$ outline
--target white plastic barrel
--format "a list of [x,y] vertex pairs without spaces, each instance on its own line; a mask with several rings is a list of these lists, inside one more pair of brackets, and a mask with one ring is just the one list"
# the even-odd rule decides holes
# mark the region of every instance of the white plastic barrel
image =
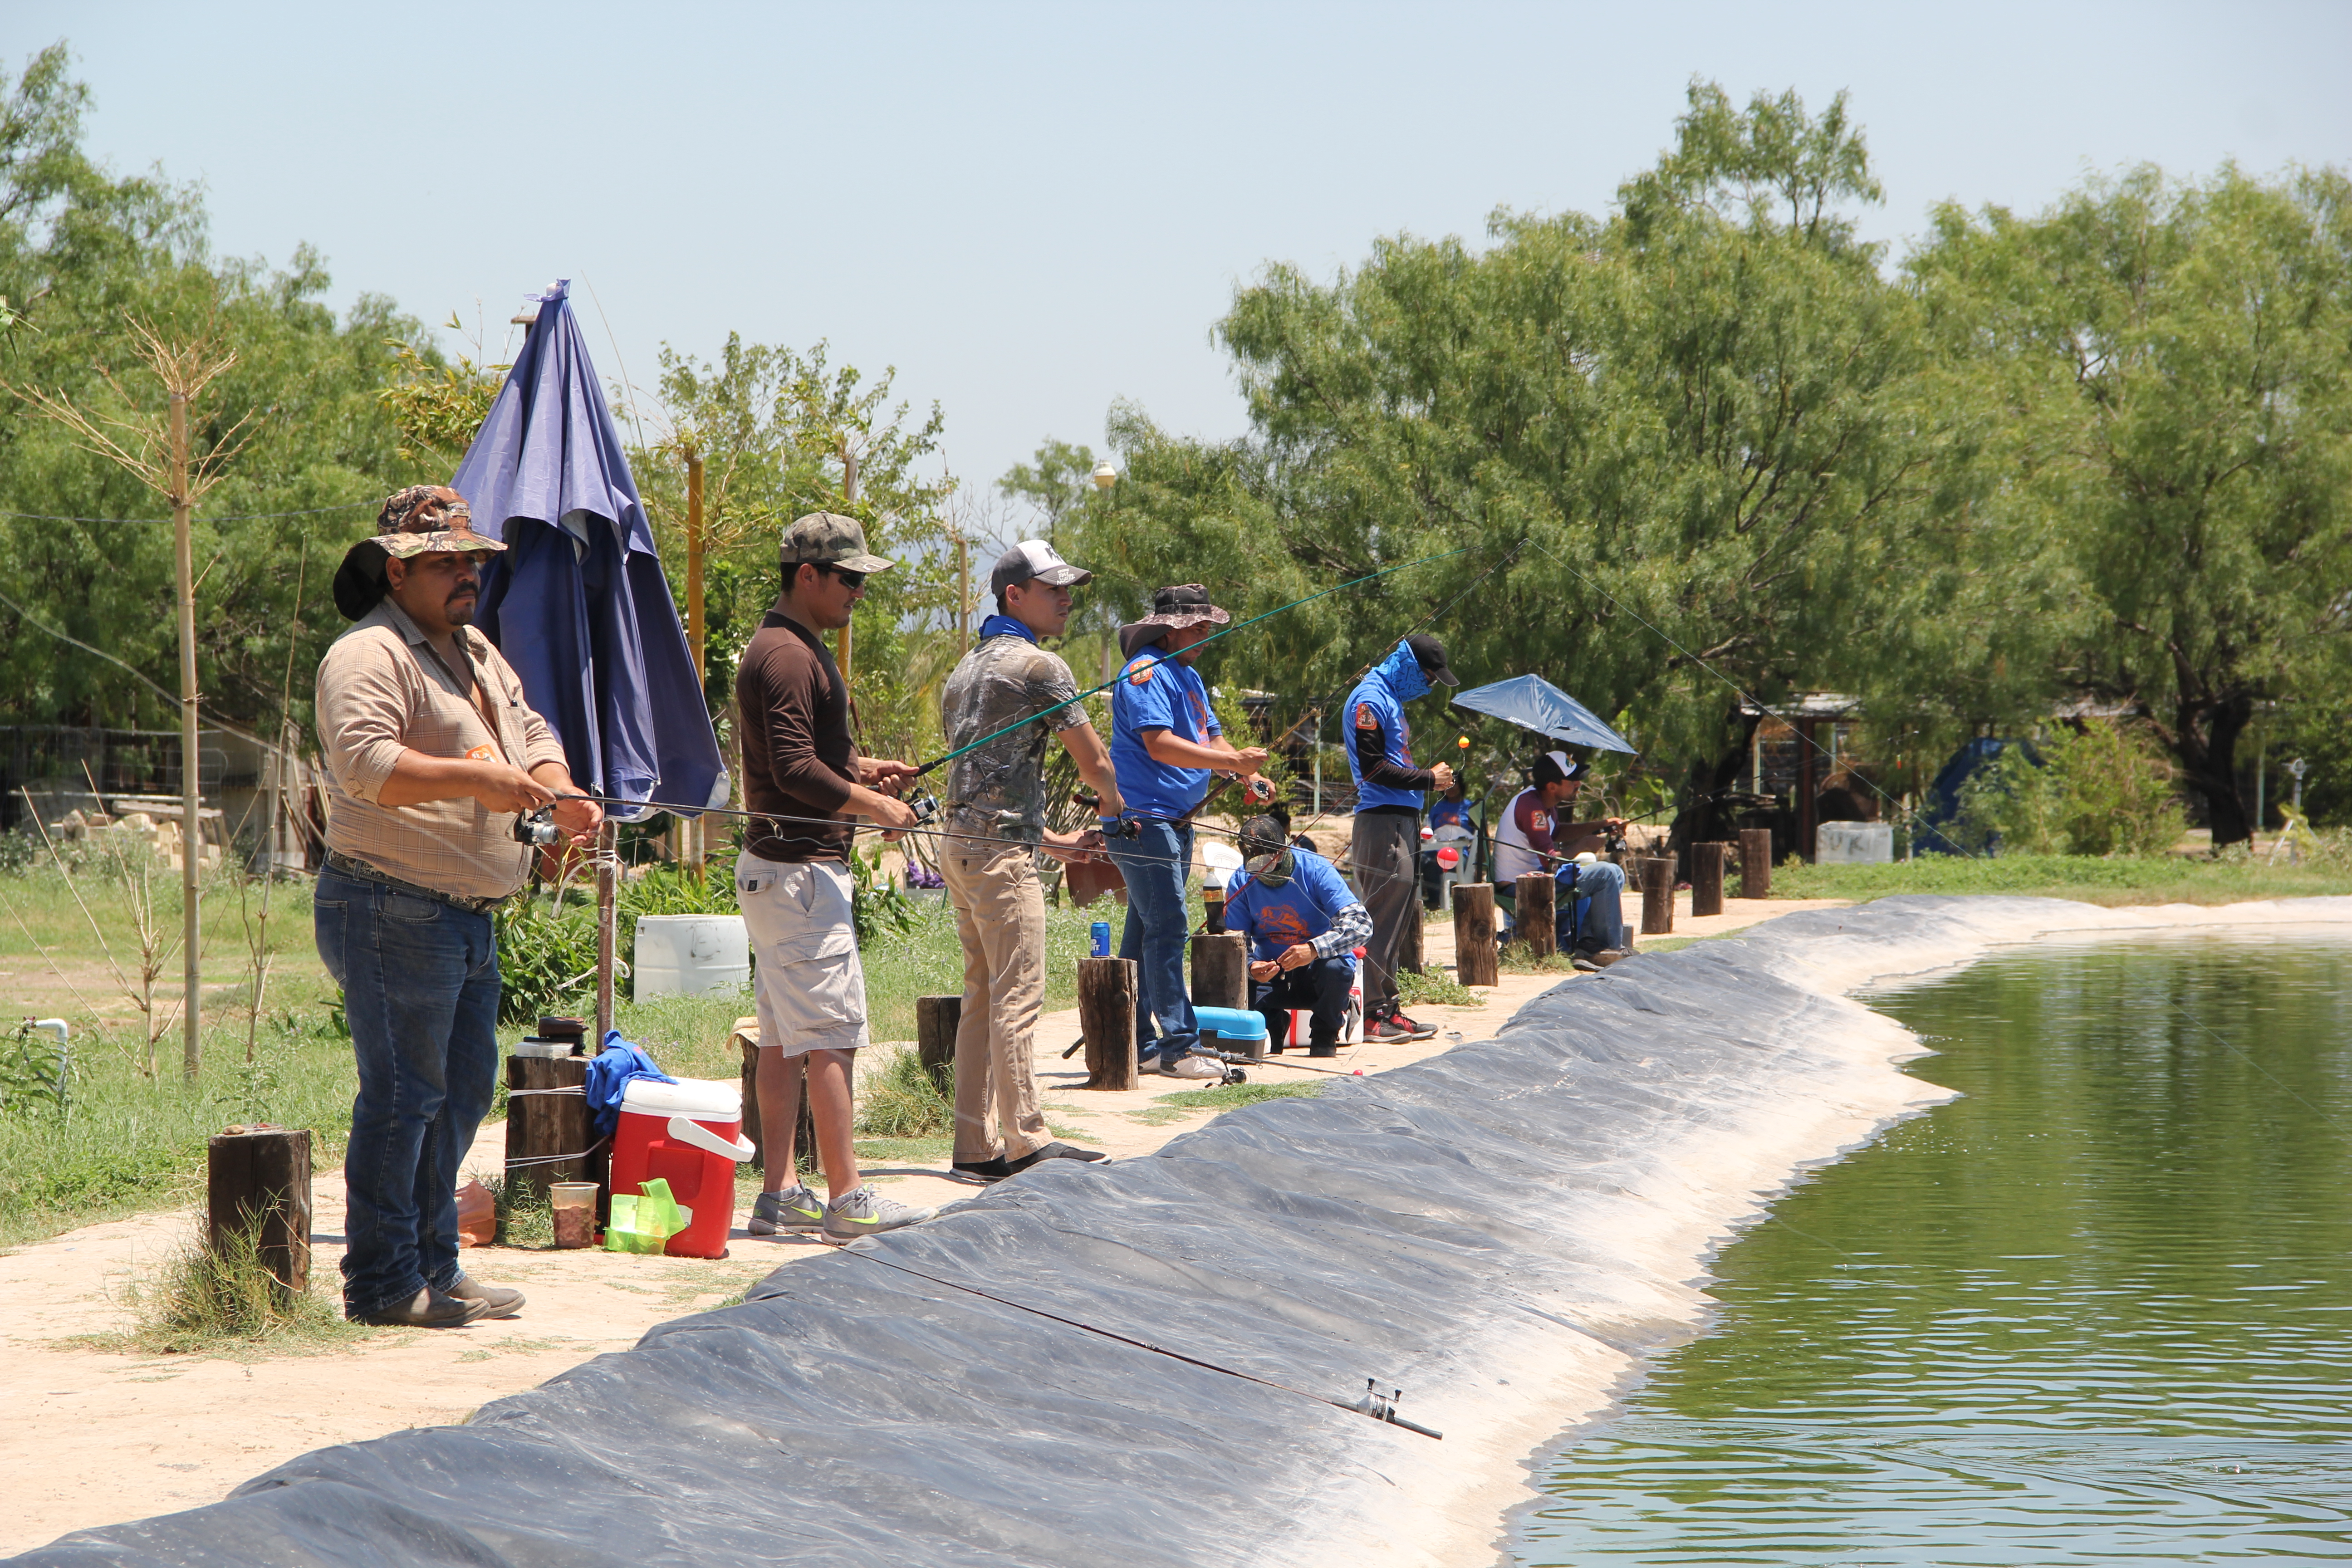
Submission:
[[638,1001],[665,994],[730,995],[741,992],[751,979],[750,948],[746,923],[740,915],[677,914],[640,916],[636,921],[633,960],[634,995]]

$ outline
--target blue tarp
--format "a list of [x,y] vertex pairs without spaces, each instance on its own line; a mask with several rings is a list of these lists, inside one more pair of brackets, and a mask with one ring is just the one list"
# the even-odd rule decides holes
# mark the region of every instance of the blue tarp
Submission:
[[1451,698],[1454,705],[1494,716],[1567,743],[1633,754],[1635,749],[1589,709],[1539,676],[1529,674],[1457,692]]
[[[510,546],[486,571],[478,623],[517,670],[530,701],[562,742],[572,778],[589,792],[691,813],[728,802],[728,779],[683,631],[619,437],[568,300],[568,279],[548,289],[505,385],[450,482],[471,504],[477,528]],[[619,818],[647,815],[614,807]]]

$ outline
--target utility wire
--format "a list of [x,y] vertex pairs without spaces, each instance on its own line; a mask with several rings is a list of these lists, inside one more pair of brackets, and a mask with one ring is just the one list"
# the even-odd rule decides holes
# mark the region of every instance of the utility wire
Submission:
[[[378,499],[343,503],[324,507],[292,510],[207,517],[205,521],[216,522],[279,519],[317,515],[362,509],[379,509],[383,502]],[[0,510],[0,517],[34,521],[52,521],[90,523],[137,523],[169,524],[174,521],[171,518],[116,518],[53,514],[38,514],[11,510]]]

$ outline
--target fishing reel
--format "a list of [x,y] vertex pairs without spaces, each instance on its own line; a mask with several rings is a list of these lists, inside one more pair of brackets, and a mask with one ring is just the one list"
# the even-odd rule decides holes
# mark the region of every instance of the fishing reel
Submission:
[[1139,839],[1141,823],[1136,818],[1124,818],[1111,825],[1106,825],[1107,820],[1100,816],[1100,796],[1090,790],[1076,790],[1071,795],[1073,802],[1096,815],[1098,829],[1106,838]]
[[567,836],[552,820],[553,805],[550,804],[519,816],[511,826],[512,837],[520,844],[536,848],[555,848],[565,843]]
[[939,815],[940,804],[935,795],[929,791],[925,791],[907,798],[904,803],[915,813],[915,826],[920,826],[933,820]]

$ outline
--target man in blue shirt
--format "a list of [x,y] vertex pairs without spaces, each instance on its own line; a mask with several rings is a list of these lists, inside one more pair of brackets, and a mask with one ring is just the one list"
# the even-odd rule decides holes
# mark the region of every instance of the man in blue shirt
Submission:
[[1129,900],[1118,956],[1139,961],[1137,1041],[1144,1069],[1181,1078],[1223,1079],[1222,1063],[1196,1053],[1198,1032],[1184,978],[1191,924],[1185,895],[1192,851],[1192,820],[1206,795],[1213,773],[1240,774],[1252,784],[1267,753],[1262,747],[1237,750],[1225,741],[1194,664],[1200,645],[1231,616],[1212,604],[1200,584],[1159,589],[1151,614],[1118,632],[1127,662],[1111,689],[1112,761],[1123,808],[1118,833],[1107,833],[1108,855],[1127,882]]
[[1293,1009],[1310,1010],[1309,1057],[1336,1057],[1355,968],[1351,951],[1371,936],[1372,919],[1328,858],[1287,844],[1284,824],[1269,815],[1250,820],[1239,834],[1244,866],[1229,876],[1224,927],[1250,937],[1254,1007],[1265,1018],[1271,1052],[1283,1050]]
[[1438,685],[1457,686],[1442,645],[1426,634],[1413,634],[1402,641],[1352,691],[1347,701],[1348,758],[1358,793],[1351,847],[1352,876],[1371,915],[1375,934],[1366,946],[1364,1038],[1367,1042],[1423,1040],[1436,1032],[1401,1013],[1396,970],[1420,915],[1416,893],[1419,817],[1426,791],[1451,789],[1454,775],[1444,762],[1425,770],[1413,765],[1403,705]]

